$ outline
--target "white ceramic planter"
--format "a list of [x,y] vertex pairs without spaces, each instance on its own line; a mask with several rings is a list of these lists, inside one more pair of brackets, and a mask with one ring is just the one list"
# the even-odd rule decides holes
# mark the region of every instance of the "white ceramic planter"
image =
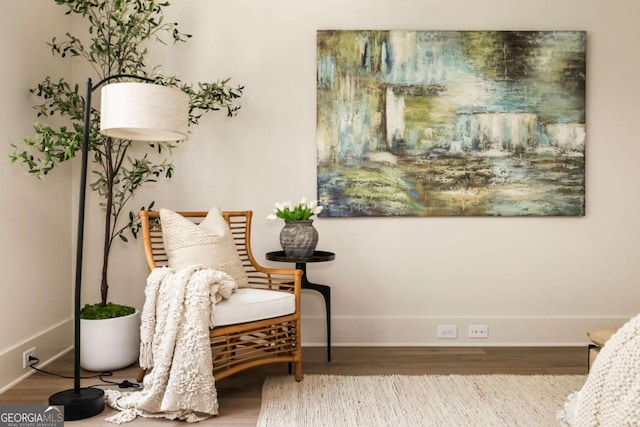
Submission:
[[82,368],[89,371],[99,372],[117,370],[131,365],[138,359],[140,342],[140,311],[130,315],[111,319],[93,320],[81,319],[81,327],[80,334],[81,344],[80,359]]

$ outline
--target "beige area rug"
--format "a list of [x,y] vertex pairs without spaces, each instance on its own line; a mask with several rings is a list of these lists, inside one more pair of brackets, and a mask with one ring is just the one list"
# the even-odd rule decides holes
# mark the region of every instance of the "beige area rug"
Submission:
[[393,427],[440,426],[445,427],[462,426],[467,427],[530,426],[534,427],[557,426],[556,413],[563,408],[567,395],[580,389],[586,380],[585,375],[488,375],[466,376],[457,375],[421,376],[362,376],[306,375],[301,383],[296,383],[293,376],[267,378],[263,386],[261,410],[258,423],[258,427],[289,426],[340,426]]

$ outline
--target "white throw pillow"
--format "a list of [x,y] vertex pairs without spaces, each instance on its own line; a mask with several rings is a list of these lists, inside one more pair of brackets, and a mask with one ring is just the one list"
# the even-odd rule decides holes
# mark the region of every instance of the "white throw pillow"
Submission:
[[224,271],[233,277],[239,287],[248,287],[248,279],[235,245],[231,231],[219,208],[215,206],[198,226],[188,219],[177,213],[167,209],[160,209],[160,214],[164,244],[168,257],[168,264],[170,268],[179,269],[199,264],[218,270]]

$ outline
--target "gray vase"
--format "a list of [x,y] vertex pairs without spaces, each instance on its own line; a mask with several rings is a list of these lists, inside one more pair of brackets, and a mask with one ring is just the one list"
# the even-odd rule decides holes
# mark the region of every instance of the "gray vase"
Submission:
[[285,220],[285,225],[280,234],[280,242],[286,256],[290,258],[305,258],[311,256],[314,252],[317,245],[319,236],[317,231],[313,226],[313,220],[305,220],[291,221]]

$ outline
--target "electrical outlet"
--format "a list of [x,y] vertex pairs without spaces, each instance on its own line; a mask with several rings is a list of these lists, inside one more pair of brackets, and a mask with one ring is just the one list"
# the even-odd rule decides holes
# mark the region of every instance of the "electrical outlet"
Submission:
[[486,325],[469,325],[469,338],[488,338],[488,326]]
[[22,365],[24,370],[25,369],[29,367],[33,362],[28,359],[32,356],[36,358],[36,347],[33,347],[23,352]]
[[457,325],[438,325],[437,332],[437,337],[440,339],[457,339]]

